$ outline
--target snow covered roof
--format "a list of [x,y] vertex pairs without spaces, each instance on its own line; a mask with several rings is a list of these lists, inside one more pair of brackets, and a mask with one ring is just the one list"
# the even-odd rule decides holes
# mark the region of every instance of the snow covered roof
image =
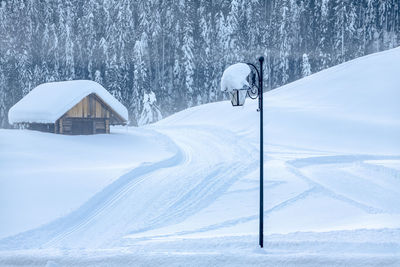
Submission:
[[128,119],[128,112],[126,108],[103,87],[99,84],[93,81],[85,80],[75,80],[73,81],[69,81],[45,83],[38,86],[32,90],[23,98],[10,109],[8,115],[9,123],[13,124],[16,123],[28,122],[45,123],[54,123],[69,110],[87,96],[93,93],[99,97],[120,116],[127,121]]

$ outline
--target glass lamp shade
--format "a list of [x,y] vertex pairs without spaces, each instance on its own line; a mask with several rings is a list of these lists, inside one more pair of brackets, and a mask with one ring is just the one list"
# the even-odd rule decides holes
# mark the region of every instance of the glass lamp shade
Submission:
[[242,106],[244,105],[247,93],[247,90],[238,90],[236,89],[231,92],[231,100],[232,106]]

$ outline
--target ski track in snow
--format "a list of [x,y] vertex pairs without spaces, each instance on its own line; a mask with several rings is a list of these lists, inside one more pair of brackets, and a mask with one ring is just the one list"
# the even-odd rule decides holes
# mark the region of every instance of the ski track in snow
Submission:
[[[95,196],[76,211],[61,219],[32,231],[27,232],[13,237],[4,239],[0,244],[4,247],[18,247],[31,248],[39,246],[43,248],[60,247],[80,247],[91,246],[90,241],[95,240],[94,244],[109,244],[121,238],[127,234],[152,229],[160,225],[164,225],[178,222],[208,205],[221,194],[239,177],[255,167],[254,156],[244,143],[240,149],[240,142],[231,150],[232,158],[243,156],[248,158],[247,162],[226,161],[221,150],[226,150],[226,146],[235,138],[234,134],[226,132],[218,135],[210,134],[220,129],[205,130],[198,128],[184,128],[176,130],[174,126],[173,134],[180,137],[175,140],[177,149],[176,154],[169,159],[153,164],[140,166],[122,177]],[[153,183],[166,182],[173,192],[162,194],[140,194],[136,199],[134,194],[140,191],[151,192]],[[207,155],[199,154],[195,151],[203,151],[195,146],[202,146],[201,138],[209,142],[209,149]],[[145,219],[146,225],[134,225],[138,216]],[[112,236],[98,234],[106,232],[114,232]],[[190,175],[188,169],[197,171]],[[134,207],[136,203],[141,203],[136,210]],[[166,129],[164,134],[168,134],[172,130]],[[171,194],[176,193],[175,197],[171,198]],[[224,136],[223,140],[217,136]],[[152,203],[159,203],[158,207]],[[181,179],[184,174],[186,179]],[[120,211],[126,209],[126,213]],[[111,227],[116,231],[110,231]]]
[[[337,192],[332,188],[323,185],[312,178],[308,177],[302,173],[301,168],[306,167],[311,168],[315,167],[328,169],[329,168],[334,170],[329,174],[334,177],[337,175],[342,177],[349,176],[348,183],[349,189],[353,185],[354,181],[361,180],[360,184],[365,185],[371,184],[375,194],[384,195],[390,194],[391,188],[383,188],[378,184],[386,179],[391,179],[390,187],[392,187],[397,182],[400,186],[400,171],[395,169],[364,162],[370,160],[400,160],[400,156],[382,156],[360,155],[343,155],[339,156],[331,156],[313,157],[293,160],[288,162],[291,171],[311,184],[323,190],[325,194],[354,206],[372,214],[390,212],[390,209],[384,209],[357,201],[357,197],[341,194]],[[400,204],[400,199],[398,198],[399,190],[395,190],[392,201],[386,201]],[[359,173],[353,173],[342,169],[346,169],[346,166],[357,167]],[[381,178],[378,180],[374,178],[372,183],[365,178],[368,176]],[[394,205],[396,209],[396,212],[399,212],[398,205]],[[372,193],[367,196],[375,196]],[[332,168],[333,163],[335,168]]]
[[267,93],[266,101],[265,188],[264,210],[265,220],[265,249],[258,248],[258,142],[254,102],[241,109],[232,110],[227,102],[215,103],[186,110],[147,127],[146,131],[153,132],[150,138],[157,138],[174,155],[158,162],[144,163],[122,176],[70,214],[40,227],[0,240],[0,265],[57,266],[84,265],[88,266],[161,265],[180,266],[184,265],[329,266],[400,266],[400,161],[398,137],[398,78],[396,58],[400,58],[400,48],[354,60],[315,74]]
[[[249,192],[259,193],[257,187],[245,190],[229,191],[230,186],[256,169],[258,165],[257,148],[249,145],[237,137],[235,133],[216,127],[176,126],[157,128],[158,136],[163,138],[175,152],[173,156],[163,161],[139,166],[126,174],[97,194],[80,208],[67,216],[41,227],[0,241],[0,247],[5,251],[0,264],[15,263],[24,260],[30,264],[43,263],[43,259],[57,259],[52,250],[75,251],[76,262],[58,259],[66,265],[73,264],[97,265],[102,262],[112,265],[127,264],[134,251],[127,255],[123,254],[125,248],[138,248],[143,241],[161,240],[156,249],[168,240],[171,244],[183,242],[190,246],[194,244],[199,246],[197,252],[204,257],[212,252],[202,250],[198,240],[185,240],[187,236],[210,232],[258,220],[258,215],[238,217],[187,230],[171,232],[161,235],[151,234],[151,230],[184,222],[188,218],[210,205],[222,195]],[[279,146],[274,146],[278,151],[270,151],[268,161],[276,160],[282,161],[285,170],[306,183],[307,187],[294,195],[283,199],[272,206],[266,207],[264,212],[266,220],[276,212],[283,210],[311,196],[323,195],[352,206],[369,214],[385,213],[383,209],[358,201],[353,196],[340,193],[304,173],[304,168],[332,168],[332,163],[342,167],[354,166],[367,173],[378,172],[380,176],[399,180],[400,171],[380,165],[364,162],[374,160],[398,160],[400,157],[356,155],[314,156],[291,160],[283,159],[291,154],[279,153]],[[312,255],[312,262],[327,265],[334,264],[334,259],[324,254],[333,247],[335,253],[346,253],[341,246],[354,249],[353,254],[343,258],[344,265],[355,265],[366,262],[353,255],[361,251],[372,251],[383,250],[382,246],[395,251],[384,257],[380,254],[369,260],[395,266],[400,258],[392,255],[400,255],[400,243],[397,239],[390,243],[367,243],[363,244],[326,241],[308,241],[314,234],[310,234],[298,241],[270,241],[266,235],[266,246],[270,252],[264,255],[256,249],[241,257],[249,263],[256,264],[267,261],[271,263],[288,265],[301,262],[298,255],[291,262],[289,257],[284,261],[280,261],[277,255],[304,254],[304,264],[310,265],[306,259]],[[105,249],[110,247],[120,248],[108,257],[95,261],[80,262],[76,249],[91,249],[88,254],[94,253],[92,257],[99,257],[98,249]],[[37,260],[22,252],[38,248],[50,253]],[[266,187],[273,188],[286,184],[285,180],[269,180],[268,167],[266,173]],[[184,262],[190,262],[190,254],[186,249],[178,248],[175,255],[186,255]],[[152,192],[154,184],[163,183],[169,190]],[[147,237],[129,238],[124,236],[149,232]],[[237,241],[241,247],[249,243],[247,236]],[[156,258],[165,254],[145,252]],[[225,255],[231,253],[219,251],[217,256]],[[205,143],[209,144],[206,150],[200,148]],[[237,258],[237,265],[244,262]],[[234,140],[236,140],[235,146],[229,146]],[[133,259],[141,259],[140,253]],[[235,238],[226,236],[225,241]],[[208,240],[212,248],[214,241]],[[145,190],[146,194],[136,194]],[[180,260],[175,258],[171,264]],[[222,244],[215,244],[219,249]],[[23,253],[17,258],[18,253]]]
[[[175,150],[175,154],[168,159],[155,163],[142,165],[129,172],[97,194],[80,208],[67,216],[41,227],[0,241],[0,246],[6,250],[16,250],[12,253],[4,255],[5,263],[19,261],[11,256],[21,250],[40,248],[44,251],[55,249],[74,249],[93,248],[92,254],[97,249],[112,247],[135,247],[147,240],[178,240],[192,234],[204,233],[245,223],[258,220],[258,215],[239,217],[193,229],[143,237],[126,239],[126,235],[150,231],[158,228],[179,223],[210,205],[223,194],[232,194],[251,191],[257,194],[258,188],[227,192],[230,186],[256,169],[258,165],[257,148],[250,146],[239,138],[232,132],[215,127],[174,126],[158,128],[159,136]],[[282,160],[282,152],[279,156],[279,146],[274,146],[278,151],[270,151],[269,160],[281,160],[285,169],[308,185],[305,189],[290,197],[284,199],[265,209],[266,219],[274,213],[293,205],[313,195],[321,194],[350,205],[367,213],[384,213],[382,209],[358,201],[351,196],[339,193],[303,173],[303,168],[324,167],[331,168],[331,164],[357,166],[368,173],[379,172],[380,176],[388,176],[399,180],[400,171],[380,165],[364,162],[372,160],[398,160],[400,157],[384,157],[356,155],[315,156],[292,160]],[[276,253],[297,253],[304,247],[317,254],[332,246],[332,242],[311,242],[306,238],[297,242],[269,241],[267,236],[266,246]],[[372,250],[379,245],[371,244],[360,245],[336,242],[335,246],[345,245],[349,247]],[[286,184],[284,180],[268,180],[268,167],[266,173],[266,186],[272,188]],[[162,192],[152,192],[154,183],[163,183],[170,189]],[[375,258],[378,262],[397,263],[398,258]],[[278,264],[283,262],[275,261],[270,253],[262,256]],[[36,262],[24,254],[20,259],[26,259],[29,264]],[[204,142],[208,144],[208,150],[200,149]],[[329,259],[323,257],[320,261],[329,265]],[[141,191],[149,192],[144,195],[134,196]],[[398,241],[388,247],[400,247]],[[350,260],[345,263],[363,262]],[[229,147],[228,158],[226,152],[227,146]],[[235,140],[235,146],[229,146]],[[197,241],[185,241],[190,244]],[[341,251],[335,247],[336,253]],[[183,174],[186,179],[181,179]]]

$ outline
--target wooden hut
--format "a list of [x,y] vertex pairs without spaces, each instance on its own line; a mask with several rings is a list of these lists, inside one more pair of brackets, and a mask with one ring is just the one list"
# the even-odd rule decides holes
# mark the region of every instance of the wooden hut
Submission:
[[110,125],[123,125],[127,123],[128,119],[128,113],[126,108],[99,84],[93,81],[79,80],[74,81],[56,82],[42,84],[35,88],[11,108],[8,115],[10,124],[21,125],[29,129],[61,134],[82,135],[104,133],[110,133]]

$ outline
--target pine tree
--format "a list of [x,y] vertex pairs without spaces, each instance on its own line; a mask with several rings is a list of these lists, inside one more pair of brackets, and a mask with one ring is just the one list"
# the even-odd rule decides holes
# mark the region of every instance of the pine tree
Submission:
[[377,21],[377,9],[376,9],[378,2],[378,0],[367,0],[366,14],[365,25],[365,42],[366,42],[365,46],[367,50],[367,53],[371,53],[373,51],[378,51],[380,50],[378,38],[379,34],[376,21]]
[[96,41],[95,13],[96,4],[95,0],[90,0],[84,2],[82,9],[83,16],[81,20],[82,21],[79,26],[82,28],[78,29],[83,33],[80,35],[79,42],[81,46],[81,61],[79,65],[86,66],[84,74],[87,77],[92,80],[94,79],[95,66],[93,61],[95,60],[93,53],[94,52],[93,48]]
[[51,24],[50,28],[49,45],[50,43],[49,49],[45,51],[47,53],[45,58],[44,59],[43,64],[44,62],[42,69],[44,70],[45,76],[41,78],[45,80],[47,82],[52,81],[56,81],[60,80],[60,66],[59,59],[60,61],[59,47],[58,49],[59,42],[56,27],[54,24]]
[[198,81],[197,87],[200,88],[204,87],[204,90],[208,90],[208,94],[203,94],[201,102],[204,103],[215,101],[216,95],[216,88],[213,88],[212,83],[213,72],[212,45],[212,27],[211,16],[210,11],[211,5],[209,1],[201,0],[198,12],[198,16],[200,19],[199,27],[200,35],[196,44],[196,53],[199,57],[199,61],[197,65]]
[[7,83],[5,75],[5,69],[3,69],[3,65],[5,64],[5,50],[7,42],[6,25],[5,6],[5,2],[0,1],[0,36],[2,36],[5,38],[0,38],[0,128],[5,128],[8,124],[6,112],[7,108],[5,89],[7,85]]
[[[194,85],[194,74],[195,69],[193,52],[194,48],[193,35],[193,23],[190,19],[190,13],[185,16],[185,22],[183,38],[183,44],[182,48],[183,56],[183,65],[184,69],[183,69],[185,77],[185,81],[184,88],[188,95],[187,97],[188,103],[188,107],[190,107],[197,103],[194,100],[196,96],[192,96],[195,90]],[[189,10],[191,7],[189,1],[186,6]]]
[[172,99],[175,104],[171,110],[172,112],[176,112],[183,109],[187,107],[186,99],[185,91],[186,87],[184,86],[185,82],[185,77],[183,67],[183,53],[182,49],[183,43],[183,31],[184,25],[183,14],[181,13],[182,5],[174,5],[174,9],[178,11],[176,15],[177,17],[173,24],[175,24],[172,31],[172,35],[175,44],[170,51],[171,55],[172,71],[171,77],[172,75]]
[[382,45],[383,49],[389,49],[395,47],[397,43],[397,35],[394,29],[394,24],[395,26],[394,19],[396,12],[399,17],[399,12],[398,8],[399,4],[398,1],[390,0],[386,0],[388,1],[383,1],[379,2],[378,15],[378,28],[381,29],[380,38]]
[[[214,71],[215,75],[213,81],[212,87],[218,92],[220,91],[220,83],[217,77],[221,77],[224,70],[229,64],[225,56],[228,52],[229,43],[228,32],[226,24],[225,16],[222,11],[218,11],[215,15],[216,28],[214,38],[213,38],[216,43],[216,48],[214,49],[213,58],[218,58],[214,64]],[[222,99],[217,97],[217,101]],[[222,97],[226,97],[224,94]]]
[[240,50],[238,41],[239,37],[239,0],[232,0],[230,4],[230,9],[226,21],[226,40],[225,45],[227,60],[227,62],[231,64],[239,60],[239,52]]
[[92,52],[93,56],[96,60],[93,68],[96,69],[95,74],[95,81],[101,84],[107,88],[107,85],[105,81],[105,75],[107,67],[107,62],[109,62],[108,57],[108,45],[107,41],[103,36],[99,41],[94,47]]
[[72,29],[73,25],[72,24],[72,19],[73,15],[72,10],[72,3],[68,1],[66,1],[65,20],[65,24],[64,28],[65,32],[65,73],[64,75],[65,79],[69,80],[73,80],[75,77],[75,73],[74,52],[74,43]]
[[279,51],[279,62],[278,69],[279,73],[278,74],[279,80],[277,81],[279,85],[287,83],[289,79],[289,67],[290,43],[290,38],[289,34],[290,30],[289,26],[290,14],[289,4],[287,0],[285,0],[280,2],[281,23],[278,31],[280,36],[281,36],[280,40]]
[[143,45],[141,41],[137,41],[134,48],[134,52],[133,61],[135,62],[133,76],[133,81],[132,90],[133,92],[132,97],[130,100],[131,104],[135,109],[135,114],[134,118],[131,118],[131,121],[137,121],[137,117],[142,109],[141,104],[143,102],[139,101],[139,94],[145,86],[147,79],[147,71],[145,63],[143,57]]
[[3,64],[1,57],[0,58],[0,128],[5,128],[7,125],[8,124],[7,119],[7,113],[6,115],[7,106],[5,100],[6,102],[5,86],[6,88],[6,81],[4,72],[2,68],[2,62]]
[[308,58],[308,56],[305,52],[302,57],[302,77],[304,77],[308,76],[312,74],[311,69],[311,68]]
[[320,35],[319,40],[317,44],[316,51],[317,60],[318,60],[317,66],[318,66],[317,70],[325,69],[331,65],[331,37],[332,29],[329,17],[330,11],[330,4],[332,0],[326,0],[319,2],[318,0],[316,9],[318,13],[317,17],[320,30]]
[[347,12],[345,4],[343,0],[334,0],[336,1],[332,2],[334,6],[333,9],[336,14],[337,14],[337,18],[334,22],[334,33],[336,33],[334,37],[334,41],[335,40],[333,49],[334,49],[336,55],[335,62],[341,63],[345,61],[345,38],[346,32],[345,34],[346,12]]
[[150,91],[149,93],[144,92],[143,103],[143,107],[142,112],[139,119],[138,124],[140,126],[154,122],[158,121],[158,120],[162,119],[162,117],[161,112],[156,104],[156,97],[154,93],[155,92]]

